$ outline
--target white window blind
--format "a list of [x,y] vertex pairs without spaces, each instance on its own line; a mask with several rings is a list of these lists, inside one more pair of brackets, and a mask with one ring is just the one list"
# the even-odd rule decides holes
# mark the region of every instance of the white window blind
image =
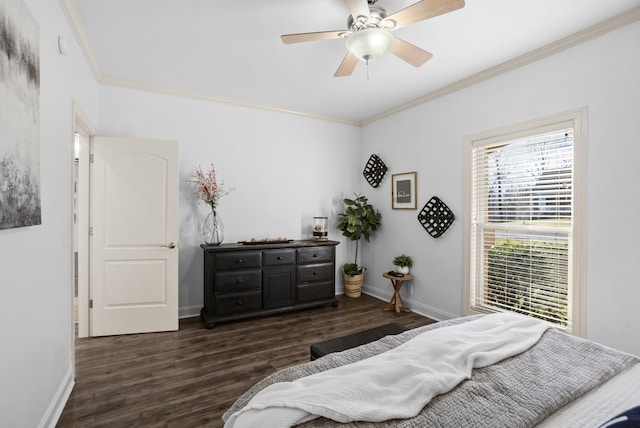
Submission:
[[498,140],[474,142],[471,148],[471,189],[470,260],[471,264],[470,291],[472,308],[484,312],[508,310],[544,319],[571,331],[570,301],[573,245],[574,129],[566,126],[542,133],[504,141]]

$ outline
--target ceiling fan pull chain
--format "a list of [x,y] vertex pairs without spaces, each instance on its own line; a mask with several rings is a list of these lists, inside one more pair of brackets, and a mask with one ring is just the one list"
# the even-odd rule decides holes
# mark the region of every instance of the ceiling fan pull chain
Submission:
[[369,58],[366,58],[366,72],[367,80],[369,80]]

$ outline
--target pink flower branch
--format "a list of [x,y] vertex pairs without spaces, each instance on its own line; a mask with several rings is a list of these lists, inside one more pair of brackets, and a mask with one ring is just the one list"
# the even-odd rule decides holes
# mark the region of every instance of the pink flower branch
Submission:
[[205,174],[200,166],[197,167],[194,176],[194,180],[190,181],[197,185],[197,189],[194,193],[200,200],[210,205],[214,210],[217,206],[219,199],[234,190],[232,187],[227,190],[223,189],[224,181],[218,184],[215,169],[213,164],[211,164],[211,168],[205,176]]

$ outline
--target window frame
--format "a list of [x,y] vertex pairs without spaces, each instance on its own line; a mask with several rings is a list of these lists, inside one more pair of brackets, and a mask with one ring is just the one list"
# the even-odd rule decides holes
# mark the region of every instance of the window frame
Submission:
[[474,147],[491,145],[517,139],[522,139],[562,128],[572,127],[574,131],[573,154],[573,169],[572,244],[573,248],[570,281],[568,285],[568,311],[571,328],[566,331],[580,337],[586,336],[586,262],[587,187],[587,107],[573,110],[506,126],[470,135],[464,137],[464,257],[463,314],[468,315],[494,312],[488,309],[475,306],[473,300],[475,294],[473,277],[474,278],[472,254],[472,216],[473,192],[472,153]]

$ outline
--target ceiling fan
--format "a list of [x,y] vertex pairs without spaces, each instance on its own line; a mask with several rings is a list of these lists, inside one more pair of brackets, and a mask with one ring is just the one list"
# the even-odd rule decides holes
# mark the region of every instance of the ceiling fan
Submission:
[[341,38],[345,38],[348,51],[334,76],[343,77],[351,75],[358,61],[362,60],[367,63],[378,58],[388,51],[415,67],[419,67],[432,58],[432,54],[392,35],[390,31],[436,16],[462,8],[465,4],[463,0],[422,0],[388,16],[385,9],[375,4],[378,0],[344,0],[350,14],[347,20],[347,30],[341,30],[305,33],[282,35],[281,39],[286,44]]

